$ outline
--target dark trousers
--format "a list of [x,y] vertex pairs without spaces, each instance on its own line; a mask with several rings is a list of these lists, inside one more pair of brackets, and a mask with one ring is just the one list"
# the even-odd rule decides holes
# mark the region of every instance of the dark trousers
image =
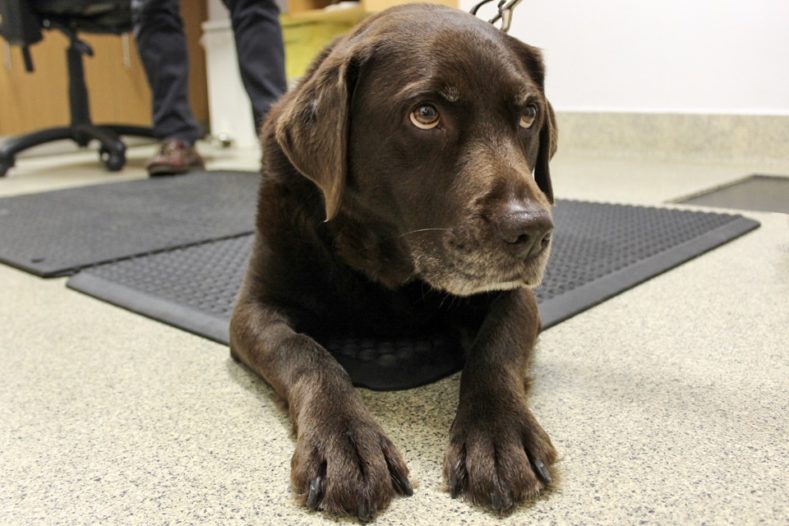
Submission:
[[[178,0],[133,0],[135,15],[135,34],[138,50],[151,88],[153,100],[153,127],[155,136],[160,139],[177,138],[193,143],[202,135],[188,104],[188,59],[186,42]],[[284,48],[279,18],[279,9],[274,0],[222,0],[230,11],[241,77],[252,105],[254,122],[257,129],[270,107],[285,91]]]

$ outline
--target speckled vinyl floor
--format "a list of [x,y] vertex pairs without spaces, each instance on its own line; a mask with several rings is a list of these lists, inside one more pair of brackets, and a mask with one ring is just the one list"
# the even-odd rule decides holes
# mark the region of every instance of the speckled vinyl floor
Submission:
[[[458,375],[418,390],[361,394],[392,440],[400,446],[417,485],[413,498],[396,500],[375,524],[788,524],[789,505],[789,215],[746,212],[763,223],[762,228],[542,333],[534,368],[533,408],[560,452],[561,488],[502,520],[449,497],[443,488],[440,465],[457,398]],[[0,265],[0,524],[313,524],[331,521],[295,506],[289,491],[289,464],[294,444],[284,414],[272,403],[270,389],[233,363],[224,347],[66,289],[63,279],[43,280]],[[690,163],[560,157],[553,165],[555,192],[562,197],[655,205],[753,173],[789,174],[789,162],[782,165]],[[0,180],[0,196],[144,177],[142,165],[151,147],[134,148],[130,166],[120,175],[103,173],[90,153],[23,159],[11,177]],[[210,152],[213,167],[255,169],[257,153]]]

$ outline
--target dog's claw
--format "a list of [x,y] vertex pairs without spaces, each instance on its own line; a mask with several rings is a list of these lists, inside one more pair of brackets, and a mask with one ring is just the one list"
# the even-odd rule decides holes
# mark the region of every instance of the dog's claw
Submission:
[[534,467],[535,467],[538,475],[542,482],[547,485],[551,483],[551,478],[549,470],[546,467],[543,461],[537,459],[534,463]]
[[371,521],[374,513],[372,509],[371,511],[370,504],[366,501],[362,500],[359,504],[357,514],[359,520],[363,522],[367,522]]
[[409,496],[413,496],[413,490],[408,479],[407,475],[405,475],[401,469],[398,469],[397,464],[389,458],[389,453],[385,454],[385,459],[393,485],[396,491],[402,495]]
[[459,458],[456,460],[452,469],[448,470],[448,482],[451,498],[456,499],[465,489],[467,478],[467,473],[465,463],[465,448],[460,453]]
[[460,488],[455,483],[450,489],[450,494],[451,498],[455,499],[458,498],[461,492]]
[[413,490],[408,479],[403,477],[399,472],[395,471],[391,471],[391,477],[395,488],[400,494],[408,496],[413,496]]
[[460,470],[464,469],[463,468],[459,466],[457,470],[453,470],[450,476],[449,485],[451,498],[455,499],[463,492],[465,484],[465,472]]
[[306,507],[316,511],[323,497],[324,481],[323,477],[317,475],[310,483],[308,497],[306,503]]
[[491,504],[494,510],[500,513],[504,512],[510,509],[513,505],[512,497],[508,492],[504,492],[495,490],[490,493]]

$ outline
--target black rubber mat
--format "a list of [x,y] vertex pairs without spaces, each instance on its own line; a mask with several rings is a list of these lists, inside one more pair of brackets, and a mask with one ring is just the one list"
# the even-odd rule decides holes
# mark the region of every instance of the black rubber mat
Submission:
[[789,177],[784,177],[760,175],[754,175],[744,179],[716,188],[677,200],[676,202],[695,205],[744,210],[789,213]]
[[[537,291],[544,328],[549,327],[633,286],[757,227],[758,223],[743,216],[574,201],[560,201],[555,210],[556,233],[552,256],[543,284]],[[252,243],[252,236],[242,236],[100,266],[83,271],[69,280],[69,287],[223,343],[228,342],[228,321]],[[463,366],[457,342],[447,335],[438,334],[418,340],[377,341],[339,336],[325,345],[346,368],[356,384],[374,389],[390,390],[418,386],[455,372]]]
[[83,267],[136,255],[247,233],[253,230],[259,175],[247,172],[205,172],[178,177],[160,178],[88,186],[0,199],[0,261],[37,275],[47,277],[70,274]]
[[536,291],[544,329],[556,324],[661,273],[759,227],[759,222],[739,215],[699,212],[684,210],[575,201],[560,201],[554,215],[556,230],[551,257],[542,284]]

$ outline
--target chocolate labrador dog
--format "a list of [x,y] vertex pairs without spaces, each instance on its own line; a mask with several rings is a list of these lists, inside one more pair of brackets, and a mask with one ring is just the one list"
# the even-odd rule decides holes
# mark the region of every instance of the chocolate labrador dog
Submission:
[[346,331],[384,336],[416,334],[434,322],[453,327],[467,336],[458,407],[444,461],[444,473],[450,493],[505,513],[550,485],[556,451],[527,404],[527,368],[540,325],[532,288],[540,282],[550,249],[552,192],[548,164],[557,144],[553,112],[544,94],[544,72],[540,52],[464,12],[431,4],[396,7],[366,20],[346,36],[336,39],[315,61],[301,83],[272,109],[261,132],[264,150],[256,242],[231,324],[231,354],[268,382],[287,407],[296,432],[296,446],[292,461],[292,485],[306,507],[369,519],[397,494],[412,494],[404,458],[363,405],[346,372],[320,342],[323,334]]

